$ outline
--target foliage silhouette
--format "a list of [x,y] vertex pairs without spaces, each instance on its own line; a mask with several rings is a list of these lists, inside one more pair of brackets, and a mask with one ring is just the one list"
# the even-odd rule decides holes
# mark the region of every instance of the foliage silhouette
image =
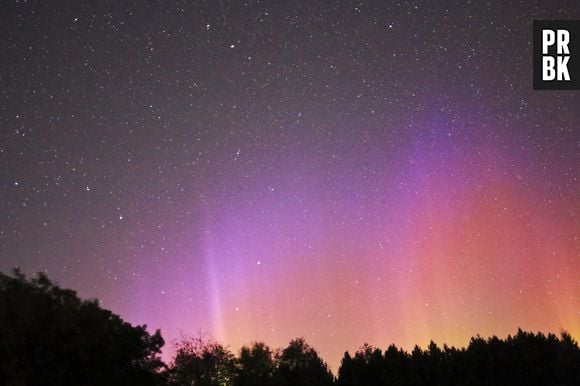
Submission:
[[274,375],[274,384],[281,386],[324,386],[333,384],[333,377],[327,366],[318,355],[316,351],[306,343],[303,338],[291,340],[288,346],[276,357],[277,365]]
[[60,385],[153,385],[161,383],[163,363],[158,355],[164,343],[159,331],[151,336],[146,330],[146,326],[133,327],[111,312],[101,308],[96,300],[86,301],[80,300],[74,291],[60,288],[49,280],[46,275],[41,273],[29,280],[19,271],[15,269],[13,277],[0,273],[0,384],[9,386]]
[[520,329],[515,336],[508,336],[504,341],[494,336],[486,340],[478,336],[471,339],[467,348],[458,349],[445,346],[441,349],[432,341],[426,351],[416,346],[410,354],[392,345],[382,354],[380,350],[364,345],[353,357],[347,352],[343,357],[336,382],[340,386],[403,385],[407,386],[432,385],[533,385],[541,386],[546,385],[572,386],[580,384],[580,349],[569,333],[562,332],[560,339],[552,334],[533,333],[525,332]]
[[238,360],[238,367],[236,381],[236,386],[274,386],[273,378],[276,367],[275,357],[273,352],[266,344],[257,342],[249,347],[247,346],[242,347]]
[[194,338],[186,338],[177,344],[175,357],[169,371],[169,385],[219,386],[228,385],[232,385],[235,377],[235,357],[228,349],[219,343],[212,339],[204,339],[202,336]]
[[324,386],[333,384],[333,377],[327,366],[319,357],[316,351],[307,344],[303,338],[292,340],[288,346],[276,354],[267,346],[263,343],[258,342],[249,347],[242,347],[240,354],[237,358],[225,347],[211,338],[206,339],[200,338],[186,338],[177,344],[177,352],[169,370],[169,381],[171,385],[180,386],[190,385],[203,386],[275,386]]

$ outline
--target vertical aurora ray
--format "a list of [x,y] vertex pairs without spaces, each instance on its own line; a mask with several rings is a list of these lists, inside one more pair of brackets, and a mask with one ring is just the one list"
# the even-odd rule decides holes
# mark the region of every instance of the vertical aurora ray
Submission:
[[211,241],[207,241],[206,248],[204,255],[205,259],[205,266],[207,274],[208,292],[211,320],[211,325],[210,330],[216,339],[222,340],[226,339],[223,315],[223,306],[222,301],[220,280],[218,278],[221,272],[217,269],[216,262],[216,256],[215,249]]

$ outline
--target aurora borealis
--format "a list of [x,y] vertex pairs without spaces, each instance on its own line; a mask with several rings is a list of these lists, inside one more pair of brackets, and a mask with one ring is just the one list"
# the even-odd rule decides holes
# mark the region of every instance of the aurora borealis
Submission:
[[279,348],[295,337],[304,336],[336,370],[342,354],[367,342],[384,348],[391,342],[407,348],[430,341],[463,346],[473,334],[505,336],[519,328],[553,333],[565,329],[580,339],[579,183],[580,91],[536,91],[532,90],[531,39],[532,19],[580,19],[578,1],[533,2],[231,1],[102,1],[98,3],[30,1],[9,1],[0,13],[0,271],[20,266],[26,274],[44,270],[54,280],[86,297],[95,297],[129,322],[160,328],[167,341],[204,330],[234,349],[258,339]]

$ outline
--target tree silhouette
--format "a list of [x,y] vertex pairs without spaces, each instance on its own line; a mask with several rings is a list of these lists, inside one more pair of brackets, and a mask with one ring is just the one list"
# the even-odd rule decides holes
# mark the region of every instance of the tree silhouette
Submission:
[[534,385],[541,386],[546,385],[570,386],[580,384],[580,349],[570,334],[563,332],[560,339],[551,333],[547,336],[518,330],[517,334],[502,340],[494,336],[486,340],[478,336],[472,338],[467,348],[459,349],[446,346],[442,349],[431,341],[426,351],[417,346],[409,353],[390,345],[382,356],[379,350],[365,344],[352,358],[348,352],[344,355],[338,374],[337,384],[342,386],[397,385],[419,386],[446,385]]
[[219,386],[229,386],[234,384],[236,372],[234,355],[225,347],[221,344],[210,338],[204,338],[200,336],[195,338],[186,338],[177,344],[177,351],[169,372],[170,376],[169,381],[170,385]]
[[186,338],[177,344],[177,352],[169,371],[169,385],[224,386],[228,385],[243,386],[302,386],[324,386],[333,384],[333,377],[327,366],[319,357],[316,351],[312,348],[302,338],[293,340],[286,348],[276,354],[264,343],[255,343],[250,346],[242,347],[238,359],[225,347],[211,338]]
[[249,347],[245,346],[240,350],[240,355],[238,361],[238,368],[235,386],[267,386],[274,385],[273,380],[274,372],[276,368],[276,364],[274,360],[274,355],[271,349],[263,343],[257,342]]
[[164,343],[159,331],[150,336],[145,326],[134,327],[109,311],[101,308],[96,300],[84,301],[78,298],[74,291],[60,288],[54,284],[42,273],[29,280],[16,269],[13,277],[0,273],[0,384],[9,386],[60,385],[149,385],[160,384],[163,364],[158,355]]
[[289,344],[277,357],[277,368],[274,375],[274,384],[281,386],[324,386],[333,384],[333,377],[327,366],[318,355],[316,351],[307,344],[303,338],[292,340]]

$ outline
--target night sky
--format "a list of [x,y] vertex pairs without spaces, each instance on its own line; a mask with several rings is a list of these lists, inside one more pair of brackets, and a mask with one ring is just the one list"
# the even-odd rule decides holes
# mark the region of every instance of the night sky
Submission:
[[414,1],[26,1],[2,1],[0,21],[0,271],[19,266],[27,274],[44,271],[62,286],[76,289],[82,297],[94,297],[129,322],[160,328],[168,343],[181,335],[208,332],[234,350],[257,339],[282,348],[293,337],[304,336],[336,370],[342,353],[366,342],[385,348],[390,342],[407,348],[430,341],[464,346],[473,334],[505,336],[518,328],[557,333],[564,328],[580,339],[580,257],[579,239],[580,91],[533,91],[532,86],[532,19],[580,19],[579,1]]

